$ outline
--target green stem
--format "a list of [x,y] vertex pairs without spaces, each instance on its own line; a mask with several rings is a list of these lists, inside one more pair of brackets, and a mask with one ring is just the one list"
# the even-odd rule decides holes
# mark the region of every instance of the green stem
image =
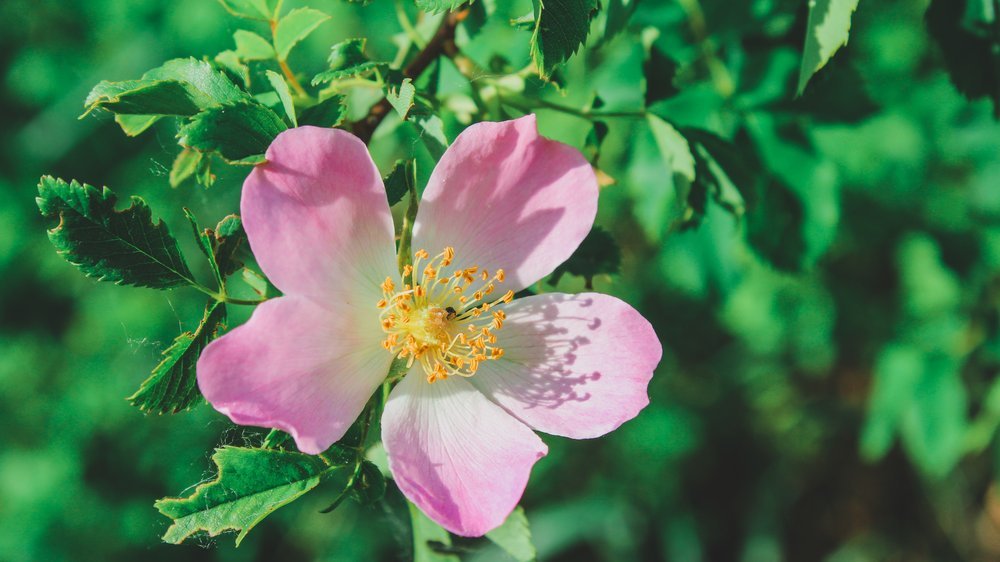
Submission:
[[526,112],[530,112],[540,108],[556,111],[588,120],[611,118],[645,119],[647,114],[645,110],[631,111],[606,111],[582,109],[562,105],[542,99],[530,99],[518,94],[505,93],[502,99],[503,103]]
[[[415,184],[415,177],[408,183],[409,189],[409,200],[407,209],[404,216],[399,247],[397,257],[397,263],[401,276],[407,265],[411,265],[412,261],[412,231],[418,208],[418,201]],[[412,271],[410,276],[405,276],[402,282],[412,284]],[[416,176],[415,164],[412,172]]]
[[406,14],[405,9],[401,0],[395,0],[395,12],[399,23],[408,37],[418,48],[422,49],[426,47],[426,42],[421,36]]
[[190,286],[220,302],[224,302],[229,304],[255,306],[264,302],[269,299],[242,299],[231,297],[223,292],[215,291],[193,280],[190,280]]

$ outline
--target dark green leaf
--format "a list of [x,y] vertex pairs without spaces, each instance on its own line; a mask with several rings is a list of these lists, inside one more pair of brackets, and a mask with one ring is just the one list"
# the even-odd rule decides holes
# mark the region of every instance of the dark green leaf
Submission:
[[501,526],[487,533],[486,537],[501,548],[517,562],[531,562],[536,559],[537,553],[531,537],[531,533],[525,513],[522,507],[518,506],[507,518]]
[[323,457],[270,449],[254,449],[234,447],[222,447],[212,457],[218,468],[218,475],[215,480],[198,486],[192,495],[185,498],[166,498],[156,502],[156,509],[174,521],[163,536],[163,541],[178,544],[196,533],[205,533],[209,536],[216,536],[225,531],[239,531],[236,541],[237,546],[252,528],[272,512],[298,498],[334,474],[347,472],[342,465],[330,465]]
[[599,227],[594,227],[570,258],[554,270],[548,282],[554,286],[565,273],[585,278],[588,289],[592,288],[592,283],[594,276],[602,274],[614,274],[619,272],[621,261],[621,254],[620,249],[611,234]]
[[263,154],[274,138],[287,127],[278,115],[268,108],[255,102],[239,102],[210,109],[198,114],[178,134],[182,145],[204,152],[218,151],[226,160],[238,160],[252,156]]
[[250,69],[235,51],[231,50],[226,50],[219,53],[215,56],[214,61],[218,66],[224,70],[232,81],[240,83],[245,87],[249,87],[250,83]]
[[655,45],[651,45],[643,67],[646,82],[645,97],[645,105],[649,106],[661,100],[674,96],[680,91],[674,84],[674,78],[678,69],[678,63],[664,54]]
[[[964,22],[969,0],[932,0],[926,12],[925,20],[930,34],[940,47],[951,81],[960,92],[969,99],[988,97],[993,100],[995,116],[1000,116],[1000,31],[992,34],[977,33],[975,27]],[[997,20],[1000,16],[995,9],[988,10],[993,19],[985,27],[998,28]]]
[[91,186],[44,176],[39,185],[37,203],[43,217],[59,223],[47,233],[58,253],[88,276],[118,284],[148,287],[161,289],[194,283],[192,276],[178,249],[177,244],[162,221],[153,222],[150,209],[140,198],[132,197],[131,206],[121,211],[115,211],[116,196],[108,189],[99,190]]
[[154,369],[152,374],[128,400],[133,405],[145,412],[159,414],[176,413],[190,408],[196,404],[200,396],[196,378],[196,363],[204,347],[215,338],[220,327],[226,321],[226,307],[218,301],[212,300],[206,308],[203,318],[195,331],[181,333],[163,354],[163,359]]
[[200,92],[212,102],[202,107],[203,109],[225,103],[236,102],[249,99],[249,95],[238,87],[221,71],[208,62],[192,58],[180,58],[168,61],[162,65],[149,71],[143,75],[142,79],[169,80],[175,80],[186,83]]
[[302,110],[301,114],[298,119],[299,125],[309,125],[321,127],[336,127],[342,123],[346,115],[345,96],[334,95],[312,106]]
[[386,485],[385,478],[377,466],[369,461],[363,461],[360,472],[351,489],[351,496],[362,505],[370,505],[380,500],[384,496],[386,489]]
[[244,265],[236,259],[237,252],[247,239],[240,216],[232,214],[223,218],[216,226],[213,235],[211,246],[215,261],[218,265],[219,271],[223,279],[232,274]]
[[625,29],[631,17],[639,3],[639,0],[606,0],[606,20],[603,40],[607,41]]
[[120,114],[131,115],[171,115],[188,116],[196,114],[201,108],[212,104],[211,100],[192,87],[185,83],[173,80],[159,80],[146,79],[118,82],[103,81],[92,89],[85,101],[85,108],[88,113],[97,108],[103,108]]
[[412,160],[397,160],[392,171],[384,179],[388,201],[390,206],[394,205],[400,201],[410,190],[414,188],[416,182],[415,171],[415,162]]
[[806,36],[797,89],[799,94],[803,92],[810,78],[829,61],[839,48],[847,43],[851,24],[851,17],[859,4],[859,0],[810,0],[809,5],[809,13],[806,31]]
[[323,23],[328,20],[331,16],[317,10],[309,8],[299,8],[290,12],[279,21],[274,35],[274,46],[279,60],[285,61],[293,47],[304,39]]
[[598,0],[533,0],[535,21],[533,34],[531,40],[531,55],[540,75],[546,78],[550,77],[555,67],[569,59],[585,41],[589,32],[591,21],[598,11]]

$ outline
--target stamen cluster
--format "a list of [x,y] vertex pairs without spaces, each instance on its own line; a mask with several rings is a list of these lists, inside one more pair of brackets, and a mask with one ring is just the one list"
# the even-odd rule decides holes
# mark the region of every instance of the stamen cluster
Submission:
[[382,284],[383,297],[378,303],[381,324],[388,337],[381,343],[385,349],[401,358],[407,359],[407,367],[419,363],[425,371],[428,383],[443,380],[450,376],[470,377],[475,374],[482,362],[502,358],[504,350],[496,344],[496,332],[502,328],[506,317],[502,309],[494,309],[501,303],[508,303],[513,299],[514,291],[508,291],[498,298],[490,299],[505,276],[502,268],[491,274],[488,270],[475,266],[462,269],[451,267],[456,253],[451,246],[432,258],[426,250],[421,249],[415,252],[412,266],[406,266],[403,271],[404,285],[400,291],[388,276]]

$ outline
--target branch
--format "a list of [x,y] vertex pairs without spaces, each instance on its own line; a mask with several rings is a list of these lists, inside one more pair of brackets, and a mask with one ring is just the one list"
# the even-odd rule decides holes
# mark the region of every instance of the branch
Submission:
[[[454,42],[457,25],[468,15],[468,8],[450,13],[446,16],[430,41],[402,71],[403,76],[415,80],[441,55],[453,56],[458,50]],[[391,105],[385,97],[372,107],[366,117],[354,124],[353,132],[367,144],[378,126],[391,110]]]

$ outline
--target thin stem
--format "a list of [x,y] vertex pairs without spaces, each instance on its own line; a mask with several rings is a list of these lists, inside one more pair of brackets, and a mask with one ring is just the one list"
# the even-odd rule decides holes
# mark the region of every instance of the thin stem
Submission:
[[[412,232],[415,219],[417,214],[418,202],[414,180],[409,183],[409,200],[407,209],[404,216],[399,247],[397,257],[397,263],[401,276],[405,267],[411,264],[412,257],[411,253],[412,249]],[[403,282],[412,284],[412,272],[410,278],[404,277]],[[414,167],[413,175],[416,175]]]
[[404,31],[409,38],[417,47],[422,49],[426,47],[427,42],[421,36],[410,20],[405,11],[402,0],[395,0],[394,2],[397,19]]
[[[310,98],[309,94],[307,93],[297,79],[285,60],[279,58],[277,61],[284,76],[289,84],[295,92],[297,96],[306,99]],[[276,44],[276,33],[278,22],[275,18],[269,21],[272,37],[272,45]]]
[[502,99],[503,103],[524,111],[529,112],[539,108],[549,109],[589,120],[609,118],[644,119],[647,114],[645,110],[633,111],[607,111],[582,109],[562,105],[542,99],[530,99],[517,94],[505,94]]

